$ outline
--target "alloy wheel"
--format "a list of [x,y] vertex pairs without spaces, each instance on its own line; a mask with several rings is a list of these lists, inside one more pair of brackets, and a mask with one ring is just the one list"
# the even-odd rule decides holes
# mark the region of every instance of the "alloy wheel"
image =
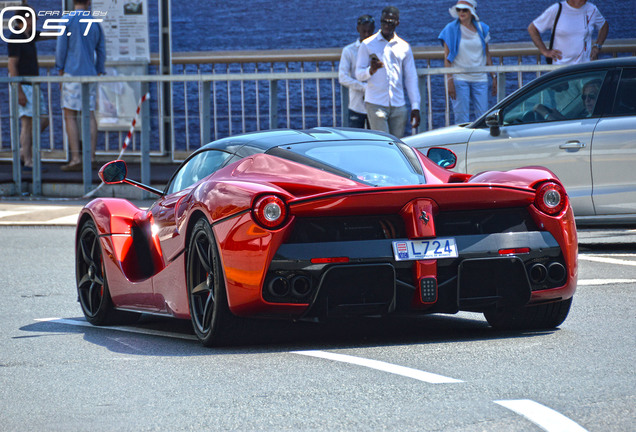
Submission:
[[99,242],[99,237],[93,224],[86,224],[81,233],[78,244],[78,296],[83,310],[88,317],[95,317],[98,313],[105,299],[105,294],[103,264],[101,249]]
[[192,244],[194,250],[190,251],[191,255],[190,260],[189,273],[190,299],[192,320],[196,327],[197,332],[204,335],[210,332],[215,303],[215,279],[214,256],[212,240],[205,229],[198,229],[194,234]]

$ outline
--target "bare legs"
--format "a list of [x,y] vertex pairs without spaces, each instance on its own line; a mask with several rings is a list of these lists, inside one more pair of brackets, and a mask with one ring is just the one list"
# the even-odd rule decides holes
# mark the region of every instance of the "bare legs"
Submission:
[[[79,111],[63,108],[64,116],[70,152],[71,155],[69,164],[63,166],[62,169],[67,170],[74,170],[76,167],[81,169],[82,161],[78,123]],[[94,159],[97,140],[97,125],[94,111],[90,111],[90,121],[91,159]]]
[[[32,150],[33,145],[32,141],[33,137],[32,130],[32,117],[23,116],[19,119],[21,120],[20,143],[20,155],[25,167],[33,167]],[[49,126],[49,119],[45,116],[41,116],[40,119],[41,131],[43,131]]]

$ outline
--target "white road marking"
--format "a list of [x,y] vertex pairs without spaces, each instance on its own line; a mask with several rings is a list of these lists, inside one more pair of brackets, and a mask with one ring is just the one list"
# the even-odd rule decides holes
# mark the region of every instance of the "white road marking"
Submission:
[[27,213],[29,213],[29,211],[14,211],[4,210],[0,210],[0,218],[2,218],[19,215]]
[[112,337],[107,337],[107,339],[114,341],[132,350],[139,352],[143,352],[142,350],[136,347],[129,343],[126,343],[122,337],[118,337],[114,338]]
[[45,221],[43,224],[50,225],[73,225],[77,224],[79,214],[72,214],[74,215],[70,215],[57,218]]
[[588,432],[584,428],[565,416],[545,406],[531,400],[505,400],[493,401],[496,403],[523,416],[543,429],[548,432]]
[[72,319],[56,318],[41,318],[34,321],[43,322],[49,322],[84,327],[88,327],[96,329],[105,329],[133,333],[156,336],[168,337],[173,338],[189,340],[197,340],[196,336],[192,335],[169,332],[162,331],[121,326],[103,326],[105,327],[94,326],[86,321],[81,321]]
[[636,254],[634,253],[608,253],[600,254],[602,253],[597,253],[595,254],[581,254],[578,256],[591,256],[612,257],[628,257],[635,258],[636,260]]
[[0,221],[0,226],[18,226],[35,227],[39,227],[49,225],[49,224],[44,221]]
[[614,258],[586,255],[579,255],[579,259],[589,261],[602,263],[609,264],[615,264],[632,266],[636,266],[636,260],[634,261],[622,260]]
[[579,280],[577,283],[578,286],[591,286],[608,285],[621,284],[632,283],[636,283],[636,279],[588,279],[584,280]]
[[15,205],[11,207],[15,208],[20,211],[27,212],[37,212],[41,213],[43,210],[50,211],[55,211],[65,209],[69,206],[46,205],[41,205]]
[[293,351],[290,353],[321,358],[336,361],[358,365],[382,371],[407,377],[433,384],[444,383],[459,383],[463,381],[419,370],[380,361],[345,355],[316,350],[308,351]]
[[78,215],[71,215],[73,216],[62,217],[43,221],[39,220],[35,221],[31,220],[25,221],[14,221],[16,220],[8,221],[0,221],[0,226],[34,226],[38,227],[43,226],[75,226],[78,219]]
[[[82,206],[76,206],[70,207],[66,206],[46,205],[4,205],[0,211],[0,226],[44,226],[51,225],[58,226],[75,225]],[[60,215],[71,212],[72,215],[54,217],[56,212]]]

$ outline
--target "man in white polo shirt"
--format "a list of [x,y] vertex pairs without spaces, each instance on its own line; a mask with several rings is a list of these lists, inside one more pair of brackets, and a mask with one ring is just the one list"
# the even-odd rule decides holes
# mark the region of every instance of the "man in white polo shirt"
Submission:
[[399,10],[395,7],[389,6],[382,11],[381,22],[381,30],[361,43],[358,53],[356,67],[356,77],[361,81],[367,82],[365,93],[365,103],[369,124],[371,129],[387,132],[399,138],[404,136],[408,112],[404,91],[405,86],[411,106],[410,117],[413,128],[418,127],[420,122],[420,96],[418,88],[418,79],[413,55],[410,45],[395,34],[395,30],[399,23]]
[[[608,33],[609,26],[595,5],[584,0],[568,0],[556,3],[549,7],[529,25],[528,30],[532,40],[543,55],[548,58],[552,58],[555,64],[576,64],[596,60]],[[541,38],[541,33],[549,30],[554,32],[554,43],[552,49],[547,48]],[[595,29],[599,30],[597,40],[592,44],[592,36]],[[559,15],[559,6],[561,10]]]

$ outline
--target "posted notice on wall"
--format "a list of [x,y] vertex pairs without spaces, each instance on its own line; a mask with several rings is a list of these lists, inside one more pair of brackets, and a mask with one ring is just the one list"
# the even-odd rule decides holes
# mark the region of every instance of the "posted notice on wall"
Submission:
[[[147,0],[92,0],[92,10],[104,12],[104,20],[101,24],[106,37],[106,74],[110,76],[117,75],[123,76],[140,75],[145,75],[150,61],[148,16]],[[99,130],[116,131],[128,130],[135,115],[136,108],[141,97],[141,87],[139,82],[121,82],[99,84],[99,95],[96,115]],[[139,118],[136,125],[136,130],[140,129],[142,119]]]
[[92,11],[106,12],[104,20],[101,24],[106,36],[107,61],[117,61],[150,62],[148,14],[147,0],[92,0]]

